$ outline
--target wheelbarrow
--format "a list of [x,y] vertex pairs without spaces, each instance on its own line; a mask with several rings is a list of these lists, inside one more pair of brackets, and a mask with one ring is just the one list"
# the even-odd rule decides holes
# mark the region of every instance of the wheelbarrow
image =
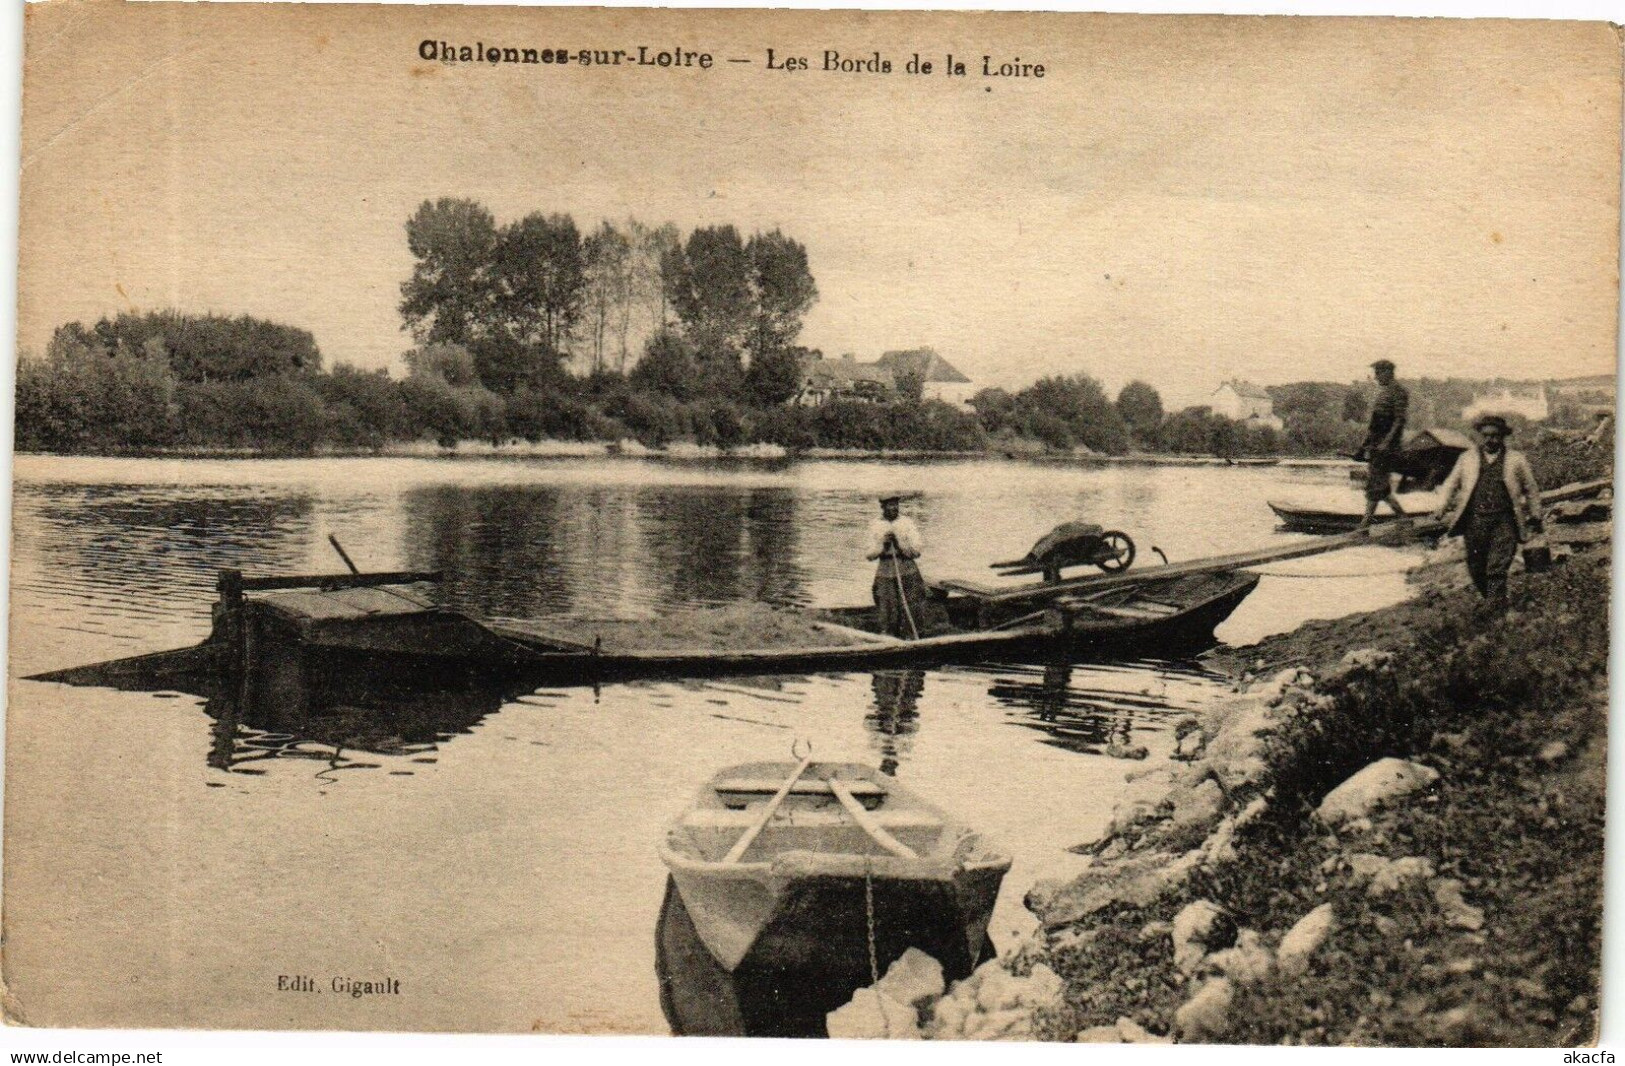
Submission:
[[1128,569],[1136,557],[1136,548],[1132,539],[1122,531],[1104,529],[1101,525],[1079,522],[1068,522],[1057,526],[1038,541],[1023,558],[989,564],[1003,576],[1017,576],[1027,574],[1042,574],[1046,583],[1060,581],[1062,570],[1069,567],[1092,565],[1107,573],[1115,573]]

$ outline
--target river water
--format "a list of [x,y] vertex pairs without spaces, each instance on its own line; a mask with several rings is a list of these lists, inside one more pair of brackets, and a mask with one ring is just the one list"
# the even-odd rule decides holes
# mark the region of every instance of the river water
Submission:
[[[1265,499],[1311,498],[1358,507],[1342,469],[1113,466],[994,461],[695,461],[543,459],[99,460],[20,456],[15,464],[6,817],[7,979],[27,1018],[37,1024],[661,1032],[652,935],[666,875],[654,851],[663,826],[710,773],[733,762],[788,758],[792,740],[810,739],[820,756],[879,763],[1007,846],[1015,858],[990,931],[1001,949],[1031,927],[1020,900],[1032,881],[1077,867],[1068,847],[1099,835],[1128,770],[1167,759],[1174,722],[1225,692],[1225,681],[1194,661],[1008,665],[548,689],[513,700],[438,702],[399,694],[377,706],[337,706],[298,724],[240,721],[188,694],[117,692],[20,681],[30,673],[193,643],[207,634],[215,570],[228,566],[259,574],[341,570],[326,537],[336,533],[362,569],[443,569],[444,601],[492,617],[643,618],[696,605],[755,600],[822,607],[866,601],[872,574],[861,543],[880,491],[920,491],[909,509],[927,537],[926,576],[990,581],[987,562],[1017,556],[1056,523],[1081,517],[1130,532],[1148,563],[1156,544],[1174,561],[1283,542]],[[1277,565],[1216,635],[1235,643],[1403,598],[1410,553],[1369,547]],[[352,997],[331,992],[332,977],[399,981],[400,995]],[[1124,762],[1101,753],[1113,738],[1150,749],[1149,763]],[[312,976],[320,992],[277,991],[278,978]]]

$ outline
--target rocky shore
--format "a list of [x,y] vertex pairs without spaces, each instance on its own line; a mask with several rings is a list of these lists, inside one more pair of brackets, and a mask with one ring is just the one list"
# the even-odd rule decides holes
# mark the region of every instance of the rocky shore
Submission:
[[1459,555],[1426,567],[1417,598],[1383,611],[1304,627],[1220,659],[1237,677],[1233,698],[1179,725],[1173,763],[1134,770],[1104,836],[1074,848],[1091,858],[1081,876],[1035,885],[1025,902],[1041,924],[1031,941],[949,989],[915,981],[900,998],[885,999],[887,980],[865,993],[887,1025],[874,1032],[856,1000],[843,1020],[845,1035],[1106,1042],[1215,1042],[1336,1045],[1573,1046],[1594,1041],[1599,980],[1610,557],[1606,545],[1576,554],[1550,574],[1514,576],[1512,611],[1486,615],[1464,582]]

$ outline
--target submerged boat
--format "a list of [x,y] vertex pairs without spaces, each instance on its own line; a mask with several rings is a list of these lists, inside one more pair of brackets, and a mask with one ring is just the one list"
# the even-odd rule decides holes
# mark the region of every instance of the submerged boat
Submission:
[[913,946],[942,962],[947,980],[963,978],[990,952],[986,930],[1010,856],[896,780],[857,763],[814,762],[736,765],[713,776],[667,831],[659,853],[670,874],[657,934],[657,960],[663,1010],[678,1035],[822,1036],[826,1016]]
[[786,672],[998,660],[1059,651],[1080,656],[1203,644],[1257,585],[1258,576],[1236,571],[1193,570],[1189,564],[1052,583],[996,587],[942,581],[931,588],[947,625],[914,641],[883,635],[873,606],[799,610],[747,603],[640,621],[544,620],[487,620],[438,605],[422,587],[440,575],[409,572],[260,578],[222,571],[211,636],[192,647],[35,675],[30,680],[126,688],[199,690],[196,686],[266,665],[322,671],[342,682],[382,673],[436,683],[584,684],[649,677]]

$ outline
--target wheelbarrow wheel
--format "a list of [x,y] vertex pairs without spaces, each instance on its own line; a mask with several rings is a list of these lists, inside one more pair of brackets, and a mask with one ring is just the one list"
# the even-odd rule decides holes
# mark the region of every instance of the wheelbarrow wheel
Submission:
[[1099,568],[1108,573],[1115,573],[1128,569],[1132,564],[1136,556],[1136,548],[1131,538],[1121,531],[1111,530],[1103,533],[1101,538],[1103,545],[1103,556],[1097,564]]

